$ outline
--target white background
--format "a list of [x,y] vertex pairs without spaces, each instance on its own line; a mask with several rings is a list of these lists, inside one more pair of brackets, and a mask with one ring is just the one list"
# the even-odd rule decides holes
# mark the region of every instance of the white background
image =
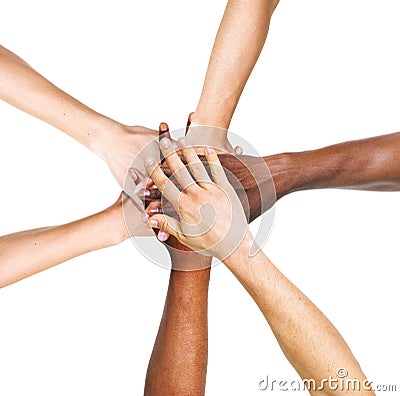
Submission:
[[[399,102],[400,82],[400,3],[396,0],[377,1],[367,0],[282,0],[273,18],[267,45],[245,90],[230,128],[266,154],[317,148],[338,142],[398,131],[400,127]],[[24,58],[51,81],[96,110],[125,123],[157,127],[159,121],[168,121],[172,129],[183,128],[188,113],[196,107],[214,38],[226,1],[140,1],[132,0],[96,1],[2,0],[0,34],[2,44]],[[142,395],[146,368],[162,312],[169,272],[149,263],[127,241],[119,246],[80,257],[0,291],[0,396]],[[399,282],[399,194],[326,190],[296,193],[278,202],[274,229],[265,249],[276,265],[320,307],[346,339],[367,375],[376,383],[400,385],[398,366],[400,325],[398,320]],[[103,162],[77,143],[51,127],[0,102],[0,160],[1,178],[0,234],[5,234],[25,229],[68,222],[103,209],[116,199],[120,190]],[[263,317],[237,281],[222,265],[213,270],[210,288],[208,395],[259,395],[258,382],[267,375],[289,380],[298,378],[284,358]]]

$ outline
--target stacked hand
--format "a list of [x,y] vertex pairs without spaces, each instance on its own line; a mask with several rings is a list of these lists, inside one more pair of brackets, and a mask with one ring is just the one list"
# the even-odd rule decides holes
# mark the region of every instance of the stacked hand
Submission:
[[182,154],[188,165],[188,169],[178,155],[169,139],[164,137],[160,142],[160,147],[169,168],[178,183],[180,188],[167,177],[153,158],[147,158],[146,167],[158,189],[170,203],[179,215],[180,220],[165,215],[157,214],[150,217],[148,221],[149,225],[175,237],[184,245],[205,255],[212,255],[222,260],[231,254],[247,234],[247,221],[239,199],[227,178],[216,153],[214,149],[208,147],[204,149],[204,154],[208,162],[212,177],[210,177],[193,147],[188,147],[186,139],[182,138],[177,141]]
[[[248,222],[252,221],[274,205],[276,198],[274,181],[264,158],[245,155],[235,155],[214,147],[215,151],[219,153],[218,156],[227,177],[230,183],[236,191],[245,212]],[[139,196],[144,202],[147,214],[151,215],[164,213],[173,217],[177,217],[177,213],[171,203],[166,200],[161,201],[161,193],[156,187],[151,180],[144,182],[145,176],[141,174],[141,186],[143,187],[139,192]],[[210,175],[210,169],[208,164],[204,155],[204,146],[195,146],[194,148],[198,154],[209,175]],[[177,182],[165,159],[160,162],[160,167],[168,178],[169,176],[173,182]],[[163,123],[160,126],[160,141],[163,136],[170,138],[169,132],[167,124]],[[204,129],[209,129],[212,127],[198,127],[192,129],[192,136],[195,130],[198,136],[203,136]],[[168,239],[168,234],[162,232],[158,234],[160,240],[165,241]],[[181,151],[177,152],[183,163],[187,164],[186,160]],[[240,152],[241,148],[236,146],[235,151]]]

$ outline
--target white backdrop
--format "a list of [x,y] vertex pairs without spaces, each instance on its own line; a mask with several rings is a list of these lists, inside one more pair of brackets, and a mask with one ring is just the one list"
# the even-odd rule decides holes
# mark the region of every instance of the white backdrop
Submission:
[[[400,131],[399,105],[400,79],[400,3],[396,0],[377,1],[367,0],[282,0],[273,18],[268,42],[241,99],[230,129],[246,138],[264,154],[312,149],[342,141]],[[25,59],[51,81],[96,110],[125,123],[157,128],[159,121],[168,121],[173,130],[184,126],[188,112],[195,110],[214,38],[226,1],[98,1],[2,0],[0,34],[2,44]],[[0,396],[141,395],[146,369],[161,315],[169,276],[168,271],[148,263],[128,241],[119,246],[80,257],[0,291]],[[278,202],[274,229],[265,250],[281,270],[314,301],[339,329],[368,375],[375,383],[400,385],[398,366],[400,325],[398,319],[400,253],[398,248],[399,194],[326,190],[297,193]],[[103,162],[77,143],[51,127],[0,102],[0,157],[1,179],[0,234],[5,234],[25,229],[68,222],[105,208],[117,198],[120,189]],[[222,265],[213,270],[210,288],[210,345],[207,395],[259,395],[258,384],[266,375],[288,380],[298,378],[285,359],[260,312],[235,279]]]

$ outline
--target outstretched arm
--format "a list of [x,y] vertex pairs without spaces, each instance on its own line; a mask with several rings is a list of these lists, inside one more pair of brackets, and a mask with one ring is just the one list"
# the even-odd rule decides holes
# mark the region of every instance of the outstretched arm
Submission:
[[192,120],[192,125],[210,125],[228,129],[232,117],[242,92],[262,50],[269,30],[270,20],[279,0],[229,0],[215,40],[201,96]]
[[[170,279],[163,314],[148,367],[145,386],[145,396],[157,396],[161,394],[179,396],[203,396],[205,392],[208,352],[208,325],[207,318],[208,296],[208,289],[210,274],[210,268],[201,270],[189,271],[171,270]],[[185,260],[185,265],[191,266],[190,260],[195,266],[199,266],[199,260],[206,261],[204,265],[209,267],[209,259],[192,252]],[[172,257],[172,265],[176,264],[176,258]]]
[[220,159],[223,166],[235,175],[246,193],[250,208],[250,220],[254,219],[271,206],[275,201],[269,197],[273,191],[271,184],[271,177],[274,185],[277,199],[296,191],[328,188],[379,191],[400,191],[400,133],[394,133],[365,139],[341,143],[320,149],[301,152],[284,153],[261,158],[246,156],[221,155]]
[[[154,161],[146,162],[152,179],[181,216],[178,221],[167,216],[157,215],[149,218],[149,225],[167,232],[192,249],[211,252],[226,264],[253,298],[268,322],[284,354],[302,378],[316,384],[315,388],[311,385],[310,392],[314,395],[373,395],[370,385],[351,351],[337,330],[315,305],[282,274],[261,251],[250,258],[249,252],[254,242],[247,225],[241,205],[221,166],[214,150],[205,150],[206,158],[211,168],[213,181],[209,180],[204,168],[192,148],[188,148],[181,142],[182,152],[189,165],[196,182],[189,178],[189,173],[182,168],[183,164],[175,153],[165,153],[169,168],[173,171],[180,186],[188,186],[181,192],[173,186]],[[360,389],[337,388],[329,386],[329,378],[340,380],[338,369],[345,369],[349,379],[359,380]]]
[[[284,354],[303,380],[311,380],[309,390],[312,395],[374,395],[372,389],[352,352],[338,331],[326,317],[304,294],[283,275],[261,251],[255,257],[249,257],[248,252],[252,242],[251,238],[241,245],[225,262],[227,266],[242,284],[255,301],[271,328]],[[345,375],[344,382],[348,379],[359,381],[360,388],[342,387],[340,381],[341,375]],[[328,382],[329,378],[334,378],[332,389]]]
[[106,161],[121,187],[124,181],[125,175],[135,156],[145,145],[157,136],[156,131],[141,127],[128,127],[96,112],[61,90],[38,73],[22,59],[4,47],[0,46],[0,99],[52,125],[78,141]]
[[288,153],[264,157],[265,162],[268,166],[275,182],[278,198],[296,191],[313,189],[334,188],[377,191],[400,191],[400,132],[376,137],[342,143],[316,150],[294,153]]
[[[275,193],[277,200],[293,192],[304,190],[333,188],[378,191],[400,191],[400,132],[386,135],[359,140],[346,142],[315,150],[300,152],[285,153],[262,157],[246,156],[248,155],[237,156],[226,154],[219,155],[220,162],[227,172],[231,182],[236,189],[242,202],[248,202],[249,216],[250,221],[254,220],[275,203]],[[148,200],[160,200],[160,193],[156,190],[152,190]],[[155,202],[151,205],[161,213],[164,208]],[[166,167],[165,174],[170,175],[170,170]],[[234,175],[235,179],[230,177],[230,172]]]
[[[128,237],[122,215],[122,198],[120,197],[116,203],[109,208],[101,212],[83,219],[64,225],[25,231],[0,237],[0,288],[6,286],[56,265],[80,255],[96,250],[118,244]],[[137,210],[132,206],[133,211]]]

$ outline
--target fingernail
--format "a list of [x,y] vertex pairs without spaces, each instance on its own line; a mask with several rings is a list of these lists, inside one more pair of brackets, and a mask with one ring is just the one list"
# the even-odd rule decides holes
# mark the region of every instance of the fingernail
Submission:
[[214,152],[213,148],[209,147],[208,147],[205,149],[207,154],[213,154]]
[[171,143],[169,139],[165,138],[163,138],[162,140],[161,138],[160,145],[164,148],[169,148],[171,145]]
[[151,193],[150,192],[149,190],[145,189],[140,189],[138,193],[136,194],[140,197],[138,198],[144,198],[149,197]]
[[169,129],[168,124],[167,124],[163,122],[161,123],[160,124],[159,128],[161,132],[167,132]]
[[129,174],[132,178],[134,182],[136,182],[138,178],[138,176],[136,172],[133,168],[129,168],[128,173],[129,171]]
[[155,228],[158,226],[158,222],[155,220],[150,220],[149,223],[150,227]]
[[163,242],[167,240],[168,239],[168,235],[165,232],[161,231],[160,231],[157,236],[157,237],[159,240],[159,241]]
[[240,155],[243,154],[243,150],[242,147],[238,146],[236,146],[234,150],[236,154]]
[[154,215],[155,214],[161,214],[162,212],[161,208],[152,208],[151,210],[150,208],[150,213]]
[[142,216],[142,220],[144,223],[148,223],[147,222],[149,218],[149,215],[147,213],[143,213]]
[[145,161],[145,165],[149,167],[154,165],[155,164],[155,160],[151,158],[147,158]]
[[182,137],[178,139],[178,145],[181,147],[185,147],[187,146],[187,142],[186,138]]

